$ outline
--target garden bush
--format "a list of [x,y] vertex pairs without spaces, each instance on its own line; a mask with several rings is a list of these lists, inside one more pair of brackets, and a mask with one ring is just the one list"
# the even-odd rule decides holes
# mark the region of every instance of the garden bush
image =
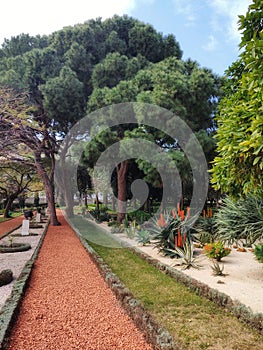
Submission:
[[217,241],[218,242],[209,243],[204,246],[204,252],[208,258],[210,258],[214,259],[218,261],[221,261],[222,258],[230,254],[231,250],[230,248],[223,246],[225,245],[221,242]]

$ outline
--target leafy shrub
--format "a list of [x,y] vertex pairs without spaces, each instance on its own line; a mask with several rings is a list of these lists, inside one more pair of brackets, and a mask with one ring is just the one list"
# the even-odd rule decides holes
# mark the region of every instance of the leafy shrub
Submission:
[[204,250],[203,251],[209,259],[210,258],[218,260],[216,261],[221,261],[222,258],[230,254],[231,250],[230,248],[226,247],[225,247],[223,243],[219,241],[211,243],[209,243],[204,246]]
[[107,223],[108,227],[119,227],[120,225],[121,224],[116,221],[110,221]]
[[244,240],[246,246],[250,246],[256,242],[259,239],[263,238],[263,199],[251,195],[246,198],[239,199],[237,202],[228,197],[225,199],[222,207],[215,216],[217,229],[220,240],[225,241],[231,244]]
[[141,210],[138,210],[127,214],[127,217],[129,221],[133,221],[135,220],[137,224],[141,224],[150,219],[151,215],[148,213]]
[[254,249],[254,253],[256,257],[259,261],[263,263],[263,243],[261,244],[256,245]]
[[99,222],[105,221],[109,221],[110,218],[107,212],[106,211],[96,210],[92,210],[88,212],[93,216],[94,220],[95,219]]

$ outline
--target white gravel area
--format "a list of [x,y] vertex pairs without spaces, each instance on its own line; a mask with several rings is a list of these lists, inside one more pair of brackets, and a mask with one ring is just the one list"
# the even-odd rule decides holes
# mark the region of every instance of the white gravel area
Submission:
[[[12,282],[6,285],[0,287],[0,310],[4,304],[8,297],[10,297],[14,284],[17,280],[23,269],[26,263],[32,256],[41,238],[45,228],[46,223],[42,223],[43,228],[37,228],[39,229],[32,228],[29,232],[37,235],[18,237],[13,237],[13,243],[28,243],[32,246],[28,251],[11,253],[0,253],[0,270],[9,269],[13,270],[13,276],[14,278]],[[17,234],[21,234],[21,227],[4,237],[5,238],[0,239],[0,244],[9,244],[9,237]]]
[[[212,276],[212,261],[203,254],[201,254],[202,249],[195,249],[197,254],[200,254],[200,259],[199,264],[202,266],[200,270],[192,268],[187,270],[183,270],[182,272],[201,282],[206,284],[210,287],[222,292],[231,297],[232,300],[236,300],[249,307],[250,307],[253,313],[263,313],[263,303],[262,299],[263,293],[263,263],[259,263],[252,252],[248,250],[245,252],[239,252],[233,248],[229,256],[223,258],[219,264],[224,266],[225,277],[217,276]],[[182,271],[180,266],[175,266],[176,260],[165,257],[158,253],[157,249],[154,249],[152,244],[144,246],[138,244],[135,239],[130,239],[124,234],[113,234],[124,241],[141,250],[145,253],[167,265]]]

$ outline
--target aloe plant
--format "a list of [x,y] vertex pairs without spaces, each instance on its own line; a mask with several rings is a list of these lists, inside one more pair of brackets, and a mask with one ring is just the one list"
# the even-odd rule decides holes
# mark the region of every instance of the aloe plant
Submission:
[[202,267],[198,262],[200,259],[200,257],[194,257],[194,249],[193,242],[189,240],[186,240],[184,243],[183,249],[179,248],[180,247],[175,247],[175,252],[178,254],[179,258],[178,260],[180,265],[181,265],[183,270],[186,269],[194,268],[199,269]]

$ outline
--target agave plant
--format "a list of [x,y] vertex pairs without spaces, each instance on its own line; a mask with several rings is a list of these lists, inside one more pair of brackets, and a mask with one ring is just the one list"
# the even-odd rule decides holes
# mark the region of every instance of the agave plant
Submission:
[[226,276],[226,274],[222,271],[224,271],[224,267],[223,263],[221,267],[218,262],[218,261],[213,260],[213,265],[211,267],[212,271],[212,275],[215,276]]
[[165,227],[160,226],[157,220],[153,221],[151,229],[149,229],[152,235],[152,240],[154,243],[154,248],[158,249],[158,251],[162,253],[166,256],[173,258],[177,258],[178,254],[175,249],[176,247],[175,238],[179,230],[183,238],[183,241],[192,240],[193,227],[193,223],[194,223],[196,219],[194,216],[190,218],[186,218],[183,220],[177,215],[172,215],[169,213],[165,213],[163,218],[163,222],[167,223]]
[[152,236],[152,239],[154,243],[154,248],[158,249],[158,251],[162,253],[166,256],[170,256],[172,258],[176,257],[178,255],[174,252],[175,244],[175,235],[178,231],[180,223],[180,219],[178,218],[172,218],[174,217],[167,215],[169,214],[164,214],[165,219],[166,223],[167,223],[165,227],[160,227],[158,224],[157,220],[153,221],[152,223],[152,227],[149,229]]
[[150,232],[146,230],[139,230],[136,235],[136,239],[139,244],[145,245],[150,243],[151,237]]
[[258,240],[263,238],[263,199],[251,195],[246,198],[239,199],[237,202],[227,197],[224,201],[223,205],[216,215],[216,224],[220,240],[227,242],[231,244],[235,243],[244,242],[246,246],[250,246]]
[[202,267],[198,262],[200,259],[200,257],[194,257],[194,248],[193,243],[192,241],[187,239],[184,243],[184,245],[183,249],[179,248],[180,247],[175,247],[175,251],[179,257],[179,263],[182,267],[183,270],[193,268],[199,269]]

